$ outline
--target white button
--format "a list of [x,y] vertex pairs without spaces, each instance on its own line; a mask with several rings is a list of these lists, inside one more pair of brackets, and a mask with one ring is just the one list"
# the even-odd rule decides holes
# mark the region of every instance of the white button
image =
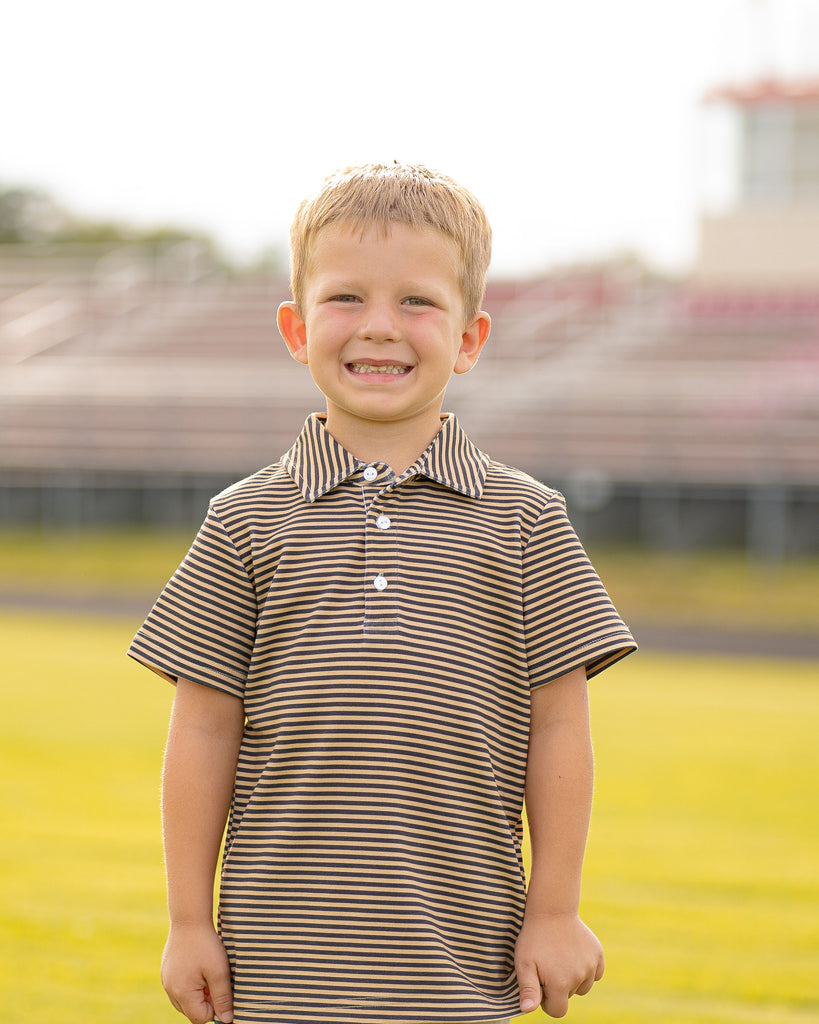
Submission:
[[375,480],[378,474],[378,470],[373,466],[367,466],[363,471],[363,476],[366,481],[370,482]]
[[379,530],[385,531],[389,529],[391,525],[391,519],[386,515],[382,514],[377,517],[376,521],[376,525]]
[[382,574],[378,574],[374,579],[373,584],[376,589],[382,591],[388,587],[388,581]]

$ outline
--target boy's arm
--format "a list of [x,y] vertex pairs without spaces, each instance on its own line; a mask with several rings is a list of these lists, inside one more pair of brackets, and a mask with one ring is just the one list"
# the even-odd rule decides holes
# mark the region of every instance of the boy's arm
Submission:
[[162,809],[170,930],[162,961],[162,981],[171,1003],[194,1024],[213,1020],[214,1012],[225,1023],[233,1020],[231,982],[227,955],[213,925],[213,888],[220,846],[233,794],[236,767],[244,726],[243,703],[236,697],[181,678],[177,684],[164,763]]
[[525,796],[532,855],[530,878],[524,920],[516,948],[516,969],[521,999],[521,1012],[528,1013],[540,1003],[548,1016],[561,1017],[567,1013],[569,996],[586,994],[604,972],[603,952],[599,941],[579,918],[580,880],[591,809],[593,782],[593,765],[585,668],[581,668],[532,691],[532,710]]

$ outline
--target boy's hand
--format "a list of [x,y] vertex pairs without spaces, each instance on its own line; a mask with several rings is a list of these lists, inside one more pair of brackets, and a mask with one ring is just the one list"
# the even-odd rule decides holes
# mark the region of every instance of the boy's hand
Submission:
[[229,963],[225,949],[213,926],[190,926],[172,926],[163,954],[161,974],[162,983],[173,1006],[193,1024],[206,1024],[216,1017],[227,1024],[233,1021],[233,1001]]
[[529,1013],[540,1004],[547,1015],[557,1018],[565,1016],[568,1011],[568,1000],[573,995],[586,995],[594,983],[602,978],[604,970],[603,950],[596,937],[577,915],[557,915],[526,916],[516,946],[515,964],[520,993],[521,1013]]

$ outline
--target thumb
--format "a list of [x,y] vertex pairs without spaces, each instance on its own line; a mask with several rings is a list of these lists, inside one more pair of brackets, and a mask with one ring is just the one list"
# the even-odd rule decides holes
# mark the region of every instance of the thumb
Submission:
[[517,975],[520,994],[520,1007],[521,1013],[528,1013],[534,1010],[540,1005],[541,997],[541,988],[535,964],[523,964],[517,967]]
[[215,1017],[217,1024],[222,1021],[222,1024],[232,1024],[233,1020],[233,1002],[230,993],[219,996],[211,996]]
[[213,981],[209,986],[209,998],[215,1014],[216,1020],[225,1024],[230,1024],[233,1020],[233,998],[229,978],[224,980]]

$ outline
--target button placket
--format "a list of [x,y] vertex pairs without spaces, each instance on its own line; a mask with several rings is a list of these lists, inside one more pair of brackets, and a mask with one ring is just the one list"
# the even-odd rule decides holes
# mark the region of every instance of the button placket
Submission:
[[367,507],[366,520],[365,633],[394,632],[398,629],[397,585],[398,557],[394,518],[384,510],[391,492],[388,484],[373,496]]

